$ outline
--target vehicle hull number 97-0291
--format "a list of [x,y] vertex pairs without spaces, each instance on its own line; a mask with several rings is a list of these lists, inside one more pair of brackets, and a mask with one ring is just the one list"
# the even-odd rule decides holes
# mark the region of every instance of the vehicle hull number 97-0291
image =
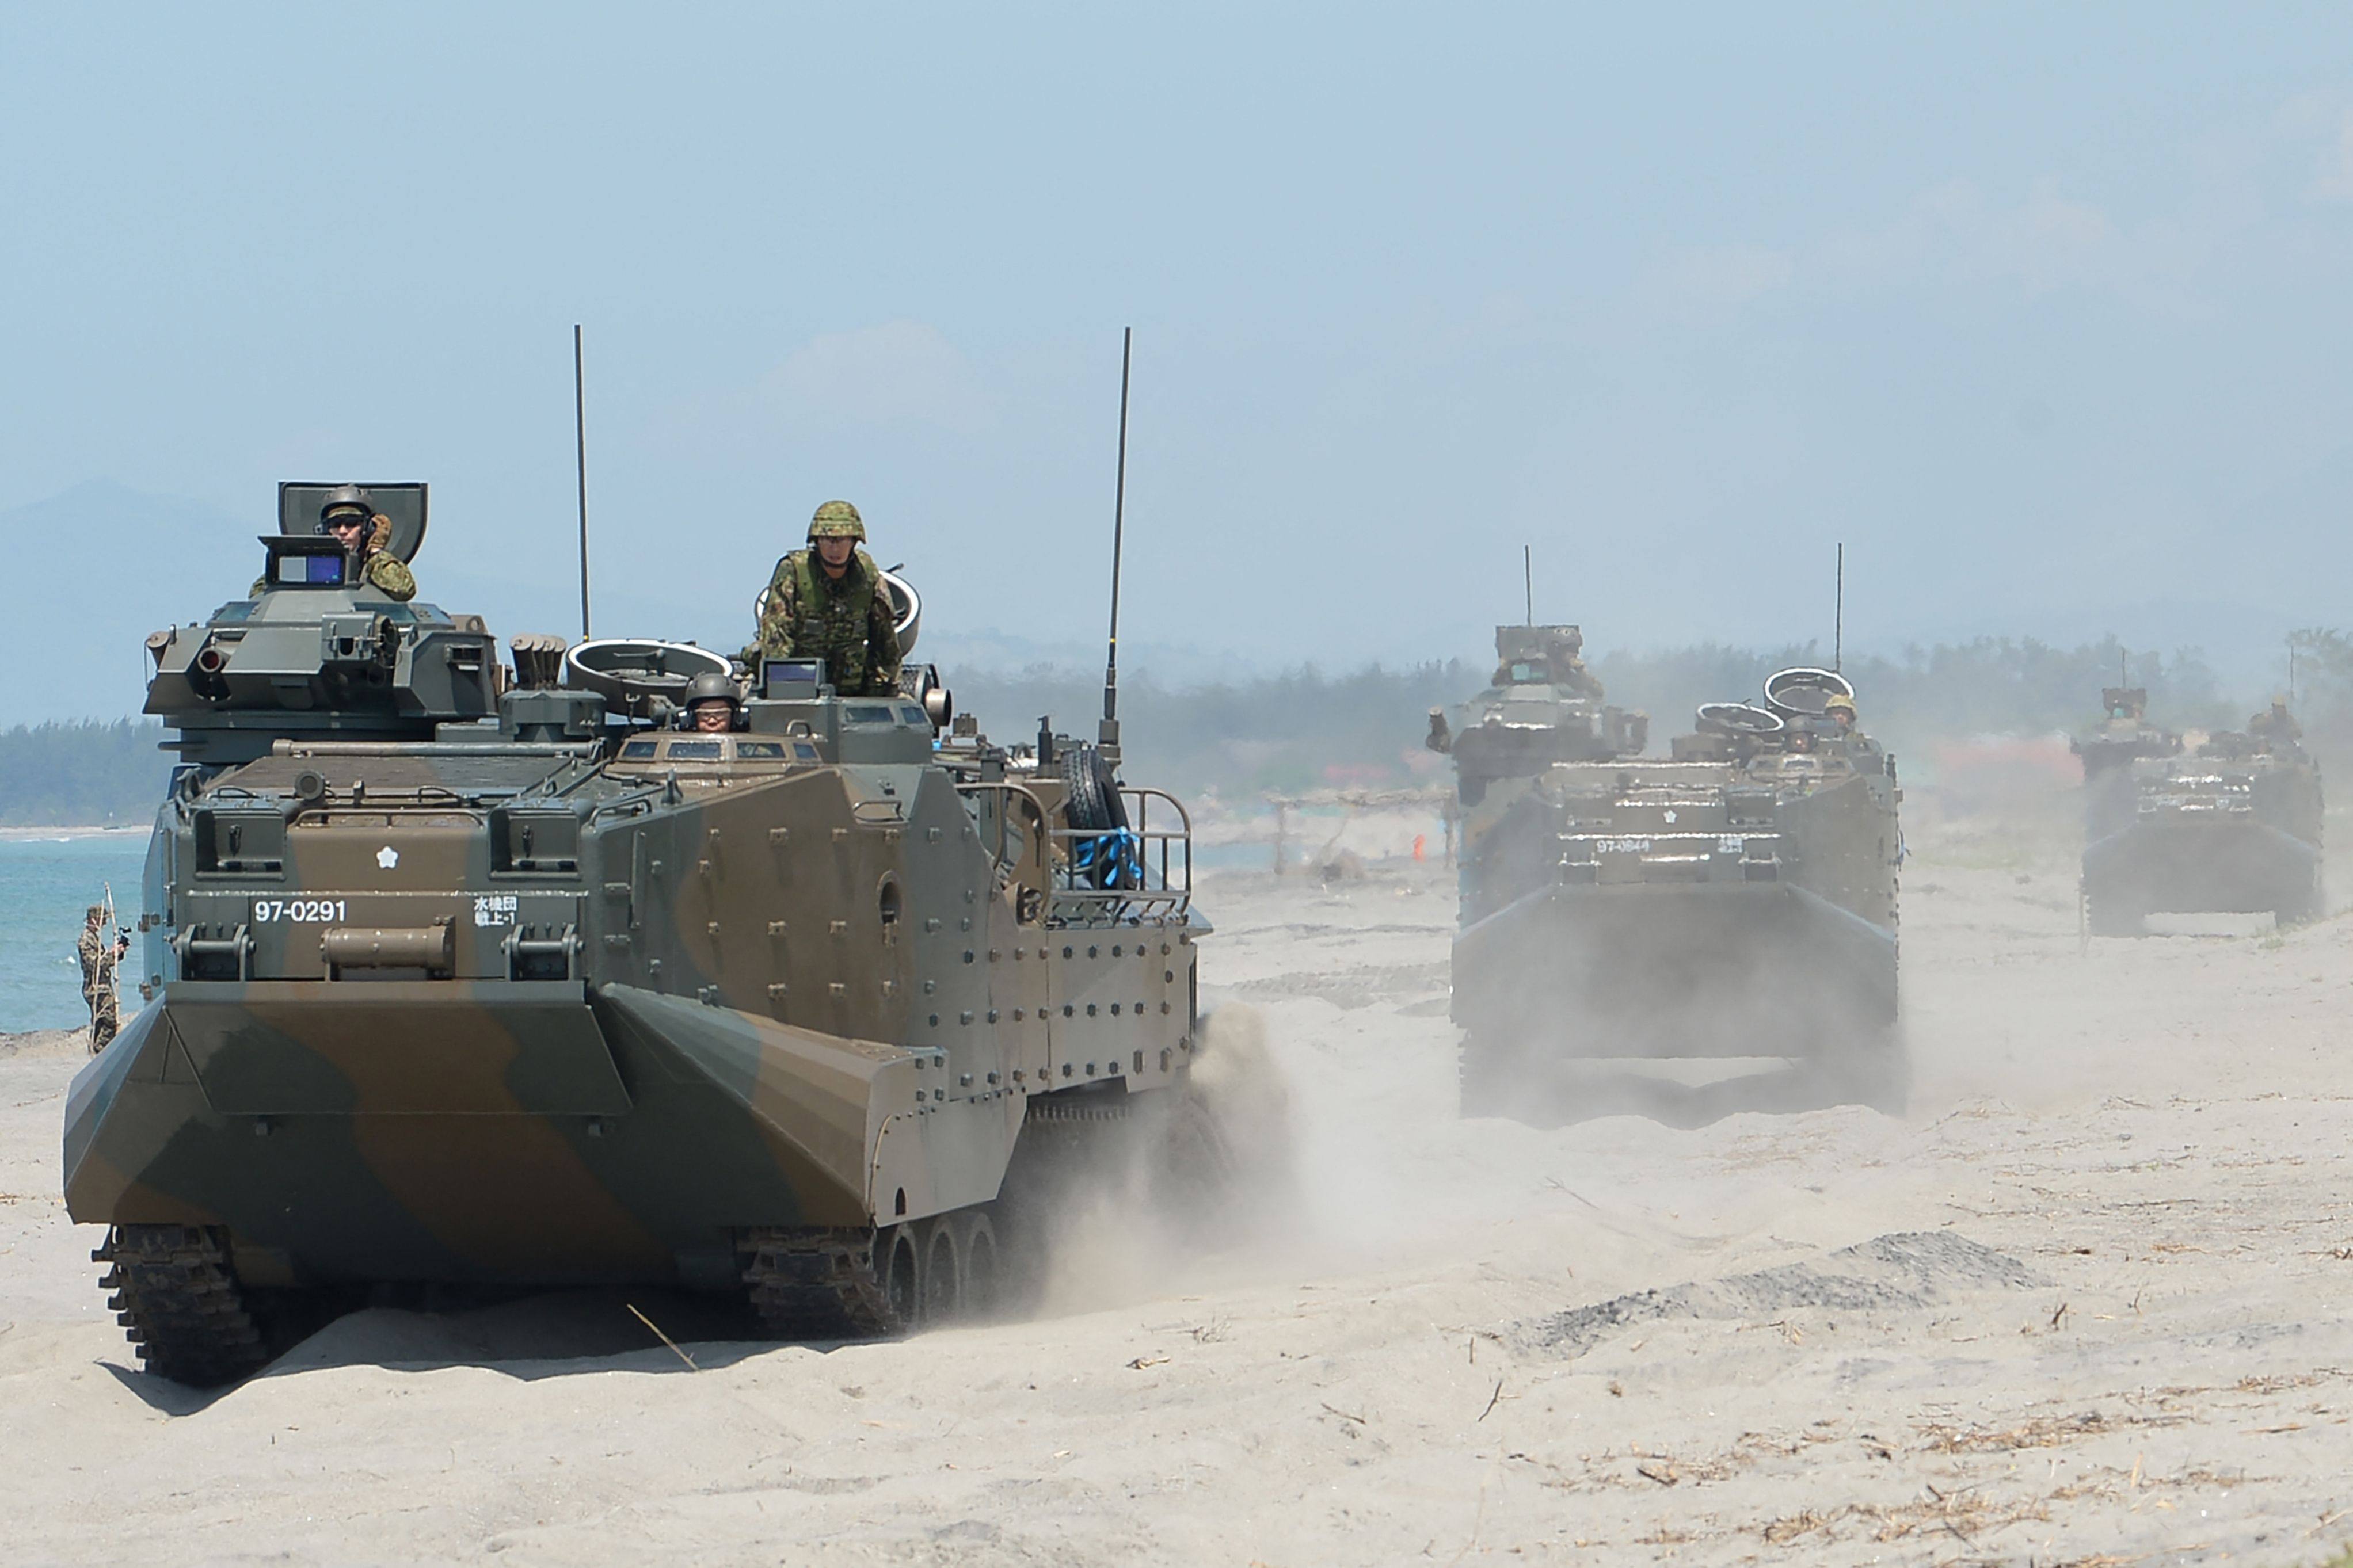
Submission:
[[318,923],[340,922],[345,919],[345,900],[339,899],[260,899],[253,901],[252,919],[255,923],[279,922]]

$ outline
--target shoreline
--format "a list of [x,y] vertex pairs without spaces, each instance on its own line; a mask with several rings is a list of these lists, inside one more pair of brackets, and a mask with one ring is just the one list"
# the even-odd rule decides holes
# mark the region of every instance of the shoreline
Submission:
[[0,842],[26,840],[34,841],[76,839],[112,837],[144,837],[152,831],[152,824],[141,825],[16,826],[0,826]]

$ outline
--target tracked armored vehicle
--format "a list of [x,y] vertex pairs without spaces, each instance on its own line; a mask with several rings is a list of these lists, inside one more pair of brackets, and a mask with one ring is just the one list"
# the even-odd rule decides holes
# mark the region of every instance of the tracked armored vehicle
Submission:
[[[204,1385],[249,1373],[320,1314],[359,1302],[572,1286],[658,1284],[734,1294],[778,1337],[886,1333],[989,1309],[1040,1240],[1053,1183],[1087,1152],[1182,1167],[1208,1150],[1187,1085],[1196,1042],[1197,942],[1186,813],[1168,795],[1122,784],[1105,751],[1042,731],[1033,746],[992,745],[923,670],[893,699],[836,697],[818,661],[774,661],[754,673],[730,732],[671,728],[678,695],[729,661],[684,644],[517,637],[510,672],[483,622],[345,582],[352,562],[307,530],[311,487],[289,487],[260,593],[154,637],[147,711],[164,718],[183,759],[154,826],[141,921],[143,1009],[74,1081],[66,1115],[63,1182],[72,1218],[108,1226],[105,1286],[150,1372]],[[423,539],[426,490],[375,487],[404,556]],[[893,587],[913,639],[913,593]]]
[[1452,756],[1463,817],[1461,881],[1466,920],[1474,908],[1483,909],[1499,868],[1525,861],[1532,852],[1526,837],[1549,833],[1543,807],[1531,795],[1535,779],[1556,763],[1601,760],[1640,752],[1647,743],[1649,717],[1606,704],[1603,686],[1582,663],[1582,630],[1574,625],[1497,626],[1498,664],[1491,686],[1463,704],[1459,731],[1440,709],[1430,710],[1428,749]]
[[1892,757],[1852,723],[1852,688],[1831,670],[1782,670],[1767,683],[1766,704],[1709,703],[1664,760],[1608,753],[1554,761],[1531,776],[1481,832],[1484,799],[1467,773],[1461,929],[1454,943],[1452,1015],[1465,1032],[1461,1079],[1466,1113],[1510,1110],[1562,1063],[1580,1058],[1783,1058],[1835,1074],[1843,1096],[1888,1104],[1904,1093],[1903,1049],[1896,1029],[1898,793]]
[[2179,755],[2183,749],[2180,737],[2147,721],[2147,694],[2145,688],[2104,688],[2105,720],[2096,731],[2071,741],[2071,751],[2081,759],[2084,776],[2085,844],[2096,843],[2129,825],[2137,814],[2134,763]]
[[2101,792],[2088,802],[2082,878],[2085,928],[2091,936],[2144,935],[2149,913],[2271,912],[2279,923],[2315,920],[2326,912],[2321,840],[2324,801],[2321,774],[2282,702],[2253,720],[2245,731],[2214,731],[2193,750],[2142,753],[2111,769],[2097,787],[2086,751],[2086,790]]

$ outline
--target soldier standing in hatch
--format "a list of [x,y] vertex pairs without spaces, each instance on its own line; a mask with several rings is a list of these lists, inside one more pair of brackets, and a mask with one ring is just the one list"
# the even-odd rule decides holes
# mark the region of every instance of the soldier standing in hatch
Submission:
[[103,928],[105,907],[95,905],[88,907],[85,929],[77,944],[81,971],[83,996],[91,1012],[90,1047],[93,1056],[103,1049],[118,1031],[119,1022],[116,990],[118,963],[128,949],[127,933],[109,942]]
[[[388,552],[390,519],[374,511],[368,492],[357,485],[343,485],[329,492],[322,504],[317,531],[336,538],[353,563],[349,577],[351,585],[372,584],[395,601],[405,603],[414,598],[418,589],[408,565]],[[268,587],[266,580],[257,579],[250,595],[256,597]]]
[[786,554],[774,571],[754,645],[744,651],[744,661],[756,670],[760,659],[822,658],[834,690],[844,696],[885,696],[897,691],[902,655],[895,626],[896,615],[880,569],[861,547],[866,536],[861,519],[852,504],[834,500],[818,506],[809,526],[807,548]]
[[734,681],[727,676],[714,672],[697,677],[688,687],[684,706],[686,710],[685,728],[700,732],[723,733],[738,729],[741,721],[740,694]]
[[2300,741],[2302,733],[2300,726],[2291,716],[2285,695],[2274,695],[2268,712],[2253,715],[2247,726],[2247,733],[2258,742],[2262,750],[2274,752],[2293,751]]

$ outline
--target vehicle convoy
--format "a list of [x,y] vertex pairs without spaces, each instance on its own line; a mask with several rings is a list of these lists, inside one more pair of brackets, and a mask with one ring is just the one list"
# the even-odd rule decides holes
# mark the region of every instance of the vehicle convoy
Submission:
[[[1591,725],[1566,709],[1567,737],[1532,732],[1493,747],[1538,760],[1503,786],[1464,742],[1508,728],[1514,703],[1507,684],[1472,700],[1461,735],[1452,736],[1464,819],[1460,919],[1452,962],[1452,1017],[1464,1029],[1461,1090],[1466,1113],[1507,1110],[1577,1058],[1785,1058],[1832,1073],[1841,1090],[1879,1104],[1902,1098],[1905,1073],[1896,1024],[1898,800],[1893,758],[1853,724],[1853,688],[1836,672],[1799,667],[1767,680],[1764,704],[1709,703],[1699,709],[1696,732],[1674,739],[1667,760],[1640,757],[1639,725]],[[1540,732],[1544,711],[1532,706],[1523,722]]]
[[2149,913],[2271,912],[2280,923],[2316,919],[2326,911],[2322,854],[2323,784],[2317,763],[2305,750],[2283,697],[2240,731],[2212,731],[2193,748],[2147,746],[2094,771],[2095,750],[2079,742],[2085,761],[2086,841],[2081,866],[2086,933],[2104,936],[2144,935]]
[[[737,1294],[776,1336],[886,1333],[1000,1306],[1043,1237],[1054,1184],[1098,1154],[1193,1172],[1219,1152],[1191,1085],[1202,919],[1191,909],[1189,824],[1172,796],[1118,782],[1114,750],[1052,734],[1002,748],[957,718],[934,671],[909,664],[897,696],[839,698],[819,660],[765,660],[725,731],[674,728],[681,695],[731,662],[687,644],[516,637],[510,672],[483,621],[345,580],[351,561],[308,521],[322,487],[285,486],[260,592],[153,637],[147,712],[163,717],[182,759],[153,829],[135,967],[145,1006],[74,1081],[66,1115],[63,1182],[72,1218],[108,1225],[105,1286],[150,1372],[199,1385],[242,1376],[327,1312],[366,1300],[648,1282]],[[423,540],[427,491],[422,485],[370,488],[404,563]],[[913,644],[918,601],[894,576],[902,644]]]

